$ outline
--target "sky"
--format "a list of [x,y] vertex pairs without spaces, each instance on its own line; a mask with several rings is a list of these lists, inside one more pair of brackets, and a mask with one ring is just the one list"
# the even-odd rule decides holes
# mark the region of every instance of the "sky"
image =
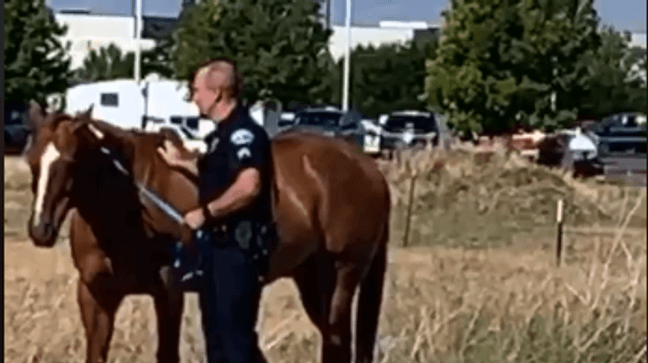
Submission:
[[[352,24],[375,25],[381,20],[424,21],[431,23],[441,24],[441,13],[446,7],[449,1],[445,0],[352,0]],[[603,24],[612,25],[618,30],[626,30],[634,32],[646,32],[646,0],[595,0],[595,6]],[[127,15],[131,13],[133,0],[45,0],[56,11],[63,9],[87,9],[97,13],[103,13]],[[143,15],[176,17],[180,9],[181,0],[142,0]],[[346,0],[332,0],[333,23],[343,25],[345,21]]]

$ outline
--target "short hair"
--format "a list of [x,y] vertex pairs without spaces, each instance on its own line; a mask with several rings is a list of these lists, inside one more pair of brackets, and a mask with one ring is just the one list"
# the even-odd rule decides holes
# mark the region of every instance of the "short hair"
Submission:
[[208,73],[212,74],[217,72],[222,73],[228,73],[234,77],[221,89],[230,97],[239,99],[242,89],[242,81],[235,62],[229,58],[221,57],[211,58],[199,64],[191,74],[189,79],[190,91],[190,100],[193,96],[193,82],[202,69],[208,68]]

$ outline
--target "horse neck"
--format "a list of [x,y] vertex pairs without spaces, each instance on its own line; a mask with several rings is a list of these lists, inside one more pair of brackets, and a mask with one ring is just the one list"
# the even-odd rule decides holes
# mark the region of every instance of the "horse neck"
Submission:
[[[179,187],[176,176],[173,188],[168,185],[172,171],[165,163],[155,158],[156,146],[160,144],[159,135],[141,133],[118,129],[105,128],[106,134],[103,146],[109,153],[103,153],[99,159],[88,162],[86,168],[92,170],[82,183],[85,189],[82,197],[86,213],[101,215],[104,220],[109,220],[113,223],[122,217],[109,216],[111,210],[117,210],[121,213],[127,212],[133,218],[140,219],[141,229],[158,233],[176,235],[178,229],[174,222],[170,222],[166,217],[160,218],[159,211],[150,209],[151,205],[150,200],[140,194],[140,189],[144,188],[180,209],[186,211],[186,206],[182,204],[177,195],[168,195],[168,191]],[[111,181],[100,184],[94,182],[100,180],[104,175]],[[105,209],[97,207],[106,205]]]
[[125,131],[114,128],[101,123],[96,123],[105,134],[102,146],[88,151],[78,166],[74,176],[75,184],[72,194],[72,203],[86,219],[94,220],[98,223],[113,223],[117,219],[121,219],[127,212],[132,217],[139,206],[138,194],[132,178],[133,158],[133,147],[128,135]]

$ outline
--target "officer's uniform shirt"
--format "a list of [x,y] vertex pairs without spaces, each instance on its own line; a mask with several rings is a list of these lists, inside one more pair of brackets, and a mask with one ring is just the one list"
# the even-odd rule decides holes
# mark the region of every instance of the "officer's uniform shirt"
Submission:
[[242,210],[234,213],[221,221],[230,225],[244,219],[264,223],[269,222],[271,217],[271,202],[272,160],[269,137],[264,129],[252,120],[247,109],[239,103],[228,118],[219,123],[216,129],[206,136],[207,151],[198,162],[200,185],[200,200],[203,205],[215,200],[233,184],[240,171],[249,167],[254,167],[260,172],[261,182],[261,192],[256,200]]

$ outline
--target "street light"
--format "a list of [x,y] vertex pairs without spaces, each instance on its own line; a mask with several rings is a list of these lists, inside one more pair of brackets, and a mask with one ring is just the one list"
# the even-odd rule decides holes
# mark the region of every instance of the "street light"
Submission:
[[136,30],[135,39],[136,47],[135,52],[134,63],[134,77],[136,82],[139,83],[141,76],[141,44],[142,22],[142,0],[136,0],[136,24],[135,28]]
[[344,75],[343,94],[342,107],[344,112],[348,111],[349,93],[349,75],[350,61],[351,39],[351,0],[346,0],[346,21],[347,41],[347,45],[345,53],[344,66]]

